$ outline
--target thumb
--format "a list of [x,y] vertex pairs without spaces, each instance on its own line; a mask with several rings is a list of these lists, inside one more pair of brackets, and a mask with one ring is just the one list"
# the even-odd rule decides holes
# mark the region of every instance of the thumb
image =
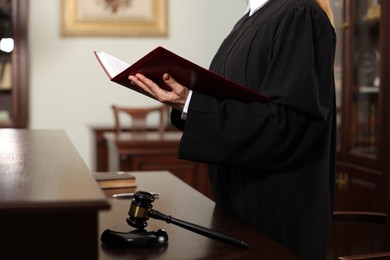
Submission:
[[170,74],[166,73],[163,75],[163,79],[164,81],[174,92],[179,91],[184,87],[173,78]]
[[163,79],[166,84],[170,86],[176,82],[171,76],[170,74],[166,73],[164,74],[163,75]]

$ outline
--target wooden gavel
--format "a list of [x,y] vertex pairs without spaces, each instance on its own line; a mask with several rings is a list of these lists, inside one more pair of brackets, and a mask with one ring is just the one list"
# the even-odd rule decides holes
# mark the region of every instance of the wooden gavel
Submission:
[[235,246],[243,248],[250,248],[250,246],[244,242],[226,235],[204,227],[181,220],[175,218],[171,216],[168,216],[156,210],[152,209],[152,203],[155,199],[152,193],[143,191],[138,191],[134,194],[134,198],[132,200],[128,214],[127,223],[131,226],[138,229],[144,229],[147,225],[147,220],[150,218],[167,221],[167,223],[171,223],[196,233],[210,238],[222,242]]

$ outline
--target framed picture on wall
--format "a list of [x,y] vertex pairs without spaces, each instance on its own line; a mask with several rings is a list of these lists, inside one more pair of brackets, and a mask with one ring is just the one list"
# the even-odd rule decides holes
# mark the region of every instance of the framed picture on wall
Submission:
[[167,9],[167,0],[61,0],[61,31],[63,36],[167,36],[168,32]]

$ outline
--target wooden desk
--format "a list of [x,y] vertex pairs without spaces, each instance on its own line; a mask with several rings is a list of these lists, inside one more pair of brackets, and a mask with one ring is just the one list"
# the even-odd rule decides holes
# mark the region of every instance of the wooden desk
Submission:
[[165,132],[163,134],[153,131],[143,133],[133,133],[129,132],[116,135],[113,133],[106,133],[104,137],[109,148],[109,154],[116,160],[119,165],[115,170],[126,171],[144,171],[165,170],[169,171],[208,197],[212,199],[212,193],[207,170],[207,165],[178,159],[178,149],[182,133],[177,131]]
[[64,132],[55,130],[30,130],[0,129],[0,242],[1,248],[0,255],[1,259],[97,259],[98,243],[97,239],[98,233],[98,211],[111,207],[107,199],[92,177],[89,170]]
[[[95,167],[94,171],[102,172],[109,171],[109,161],[108,163],[109,154],[107,141],[105,137],[105,133],[114,133],[116,129],[112,126],[91,125],[90,127],[92,131],[93,135],[94,146],[95,160]],[[171,125],[168,125],[165,131],[168,132],[179,132],[176,128]],[[148,131],[157,131],[157,129],[148,129]],[[131,132],[131,129],[125,129],[125,132]]]
[[[242,240],[251,245],[251,249],[241,249],[207,238],[174,225],[152,219],[148,220],[147,230],[156,230],[163,228],[168,234],[169,238],[168,245],[162,248],[134,249],[124,249],[112,248],[101,245],[99,249],[100,259],[214,259],[265,259],[270,260],[275,259],[280,260],[301,259],[288,250],[260,232],[253,229],[238,219],[216,206],[214,202],[186,184],[170,173],[163,171],[155,171],[153,172],[134,172],[138,185],[137,190],[152,191],[160,194],[160,198],[153,203],[153,208],[173,217],[207,227]],[[118,200],[110,199],[112,210],[99,213],[100,217],[100,234],[106,229],[115,227],[120,230],[127,231],[134,230],[127,225],[126,221],[131,200]],[[134,191],[132,188],[126,191]]]

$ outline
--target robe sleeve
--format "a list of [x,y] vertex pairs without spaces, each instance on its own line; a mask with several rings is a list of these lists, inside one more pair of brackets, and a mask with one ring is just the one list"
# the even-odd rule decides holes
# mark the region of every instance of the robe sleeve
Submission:
[[[309,6],[301,5],[290,10],[285,16],[274,36],[274,44],[272,60],[263,81],[261,91],[272,98],[274,102],[263,104],[257,102],[247,103],[234,100],[220,100],[194,91],[185,124],[182,124],[183,134],[179,149],[179,158],[206,163],[241,166],[246,165],[258,165],[269,170],[277,170],[321,160],[326,149],[321,142],[330,126],[327,122],[333,105],[333,58],[334,52],[333,29],[324,13]],[[172,123],[178,123],[177,114],[172,116]]]

